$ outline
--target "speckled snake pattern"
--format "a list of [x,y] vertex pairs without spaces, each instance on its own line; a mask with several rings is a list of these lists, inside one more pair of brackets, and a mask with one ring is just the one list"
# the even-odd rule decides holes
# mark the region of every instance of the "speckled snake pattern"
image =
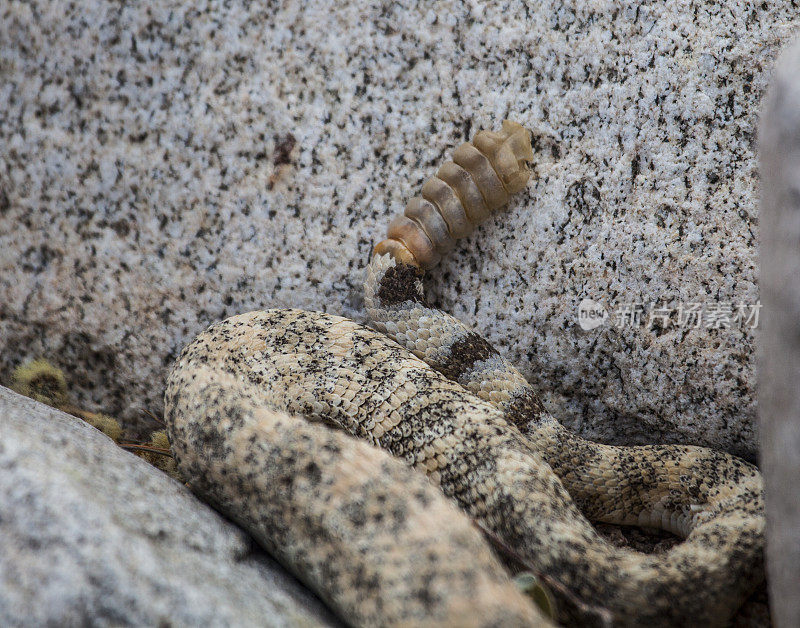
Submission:
[[[426,304],[422,275],[476,222],[490,215],[527,182],[532,155],[528,131],[507,122],[500,133],[477,135],[470,148],[458,148],[454,157],[470,156],[470,165],[439,169],[451,192],[434,182],[393,222],[367,267],[363,298],[372,329],[338,316],[297,310],[267,310],[239,315],[211,326],[184,349],[168,379],[165,416],[175,457],[192,490],[248,529],[261,544],[321,596],[349,625],[545,626],[552,623],[514,584],[475,524],[494,535],[540,573],[559,583],[576,599],[606,608],[616,625],[723,625],[763,577],[764,516],[762,480],[755,467],[725,453],[693,446],[616,447],[589,442],[559,425],[521,374],[479,334],[447,314]],[[612,546],[597,534],[590,521],[667,529],[685,539],[664,554],[650,555]],[[496,176],[497,195],[487,194],[486,163]],[[575,623],[592,623],[578,614]]]

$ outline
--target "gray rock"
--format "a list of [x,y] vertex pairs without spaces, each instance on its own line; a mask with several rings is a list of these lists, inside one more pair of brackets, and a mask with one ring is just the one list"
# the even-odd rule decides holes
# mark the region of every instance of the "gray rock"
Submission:
[[780,58],[764,109],[760,131],[761,166],[763,198],[761,224],[761,287],[765,309],[759,397],[761,441],[760,457],[764,473],[768,527],[767,564],[771,603],[776,627],[800,626],[800,457],[800,40]]
[[[497,127],[504,116],[513,118],[534,130],[538,176],[502,216],[477,231],[436,273],[439,303],[483,332],[537,384],[554,413],[585,434],[619,442],[698,442],[722,447],[751,458],[755,455],[754,334],[747,324],[717,330],[676,325],[678,304],[755,306],[756,163],[752,144],[757,107],[777,50],[800,21],[794,3],[694,3],[692,11],[676,11],[672,3],[619,2],[601,6],[577,0],[531,7],[522,2],[410,4],[358,1],[311,7],[305,2],[215,4],[203,9],[162,1],[126,5],[100,0],[70,5],[39,0],[29,3],[5,2],[0,14],[0,381],[21,361],[42,355],[65,369],[81,406],[132,420],[161,411],[166,370],[183,345],[207,325],[226,316],[268,306],[303,307],[359,317],[361,269],[389,221],[456,145],[482,127]],[[586,333],[576,323],[578,303],[588,297],[602,304],[616,321],[626,305],[664,303],[673,309],[671,321],[658,327],[610,324]]]
[[111,440],[74,418],[0,387],[0,625],[115,625],[192,625],[311,626],[336,624],[326,609],[284,570],[251,544],[250,538],[193,497],[188,490],[138,458],[118,448]]

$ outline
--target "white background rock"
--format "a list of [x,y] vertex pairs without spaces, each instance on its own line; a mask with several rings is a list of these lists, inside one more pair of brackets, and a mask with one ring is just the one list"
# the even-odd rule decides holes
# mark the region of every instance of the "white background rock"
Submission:
[[[437,302],[484,333],[539,386],[554,413],[585,434],[623,442],[674,441],[712,444],[752,458],[755,454],[754,337],[750,329],[603,328],[584,333],[575,322],[578,302],[589,296],[612,310],[627,303],[756,303],[754,250],[757,210],[753,132],[757,106],[779,47],[799,23],[793,3],[570,2],[553,4],[441,2],[433,9],[362,0],[345,4],[275,3],[118,3],[97,1],[68,4],[4,2],[0,19],[0,380],[26,358],[43,355],[64,368],[81,403],[132,420],[160,411],[165,373],[182,346],[205,326],[226,316],[262,307],[302,307],[360,317],[360,271],[387,224],[458,143],[508,116],[533,129],[538,162],[535,179],[502,216],[477,231],[437,272]],[[298,144],[281,160],[290,133]]]
[[760,129],[761,165],[763,184],[763,198],[761,252],[761,284],[766,309],[759,397],[761,438],[760,457],[764,471],[768,524],[767,563],[773,615],[777,626],[800,626],[800,501],[798,492],[800,485],[800,334],[800,41],[782,56],[766,104]]
[[0,626],[84,625],[291,626],[339,625],[322,604],[238,530],[191,495],[188,490],[142,460],[118,448],[110,439],[74,418],[0,387],[0,594]]

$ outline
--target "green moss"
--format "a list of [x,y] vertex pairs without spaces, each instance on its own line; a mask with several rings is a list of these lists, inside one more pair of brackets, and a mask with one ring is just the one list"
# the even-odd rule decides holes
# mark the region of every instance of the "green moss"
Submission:
[[[14,370],[10,386],[15,392],[69,413],[81,419],[118,443],[123,435],[123,430],[119,422],[108,415],[86,411],[72,405],[70,401],[65,377],[62,371],[44,359],[36,359],[23,364]],[[151,434],[150,441],[144,446],[164,451],[163,453],[152,451],[133,451],[139,456],[178,481],[183,482],[174,459],[171,454],[169,441],[165,430],[160,430]]]
[[11,390],[45,404],[59,408],[69,403],[66,381],[63,372],[45,359],[37,359],[25,363],[16,368],[12,375]]
[[151,434],[151,439],[150,444],[155,447],[162,448],[169,450],[171,446],[170,445],[167,434],[165,430],[159,430]]
[[83,420],[102,432],[116,442],[120,441],[123,431],[121,426],[117,420],[109,416],[102,414],[86,413],[82,416]]
[[174,458],[171,454],[170,444],[165,430],[161,430],[153,432],[147,446],[164,450],[164,454],[145,451],[134,452],[138,455],[157,468],[166,473],[174,479],[180,482],[184,481],[178,470],[176,462]]
[[84,411],[73,406],[70,402],[65,376],[62,371],[44,359],[37,359],[25,363],[18,367],[12,375],[11,389],[19,393],[33,399],[74,415],[101,431],[115,441],[119,441],[123,431],[118,421],[106,415]]

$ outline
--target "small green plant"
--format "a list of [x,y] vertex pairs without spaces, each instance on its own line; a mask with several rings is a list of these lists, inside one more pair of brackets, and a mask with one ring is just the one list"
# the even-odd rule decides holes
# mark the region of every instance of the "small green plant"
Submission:
[[20,394],[51,406],[58,408],[68,404],[67,384],[62,371],[44,359],[37,359],[22,364],[13,371],[10,388]]
[[107,415],[84,412],[80,416],[83,420],[102,432],[114,441],[118,443],[122,436],[123,430],[121,426],[117,420]]
[[45,359],[36,359],[20,365],[12,374],[11,389],[18,393],[51,406],[80,418],[105,434],[117,443],[121,437],[123,432],[121,425],[117,420],[107,415],[83,410],[74,405],[70,399],[65,377],[62,371]]
[[116,419],[105,414],[86,411],[71,402],[64,372],[44,359],[37,359],[25,363],[16,368],[12,375],[10,388],[18,393],[77,417],[103,433],[120,446],[140,457],[178,481],[183,482],[172,454],[167,434],[164,429],[152,432],[149,442],[122,442],[123,428]]
[[171,453],[171,448],[166,431],[162,429],[152,433],[149,442],[143,445],[130,445],[123,443],[122,446],[129,449],[136,455],[144,459],[170,476],[180,482],[184,481],[178,470],[176,462]]

